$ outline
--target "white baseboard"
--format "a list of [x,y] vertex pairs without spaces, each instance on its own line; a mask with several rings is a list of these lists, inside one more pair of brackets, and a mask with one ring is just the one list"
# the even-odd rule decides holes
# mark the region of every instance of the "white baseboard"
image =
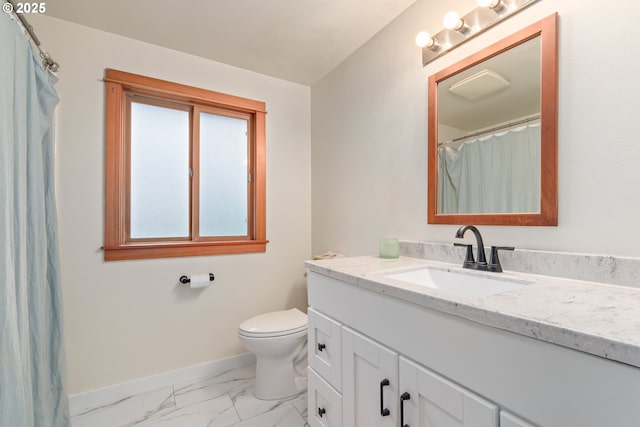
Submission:
[[247,353],[201,364],[127,382],[69,396],[69,408],[72,416],[87,409],[106,405],[131,396],[169,386],[177,383],[202,380],[236,368],[255,363],[255,355],[251,353]]

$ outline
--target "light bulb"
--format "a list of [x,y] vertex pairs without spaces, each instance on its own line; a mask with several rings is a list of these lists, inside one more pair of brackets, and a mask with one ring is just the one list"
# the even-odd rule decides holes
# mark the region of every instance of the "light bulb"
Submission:
[[418,33],[415,40],[417,45],[420,47],[424,47],[430,42],[431,38],[430,34],[425,31],[421,31],[423,32]]
[[489,7],[490,5],[494,0],[477,0],[477,3],[479,7]]
[[416,44],[420,47],[424,48],[425,47],[432,51],[436,52],[441,48],[437,40],[433,37],[431,37],[429,33],[425,31],[419,33],[416,37]]
[[453,11],[451,11],[446,14],[443,19],[443,23],[444,27],[448,29],[453,29],[460,25],[459,24],[460,18],[457,12]]

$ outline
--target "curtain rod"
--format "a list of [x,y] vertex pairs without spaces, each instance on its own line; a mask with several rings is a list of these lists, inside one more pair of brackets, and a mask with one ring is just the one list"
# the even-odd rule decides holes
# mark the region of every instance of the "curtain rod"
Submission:
[[41,43],[39,39],[35,33],[33,28],[22,14],[17,12],[16,11],[17,6],[14,0],[7,0],[12,6],[12,11],[14,15],[18,18],[30,37],[33,41],[39,51],[45,67],[53,72],[57,72],[60,68],[59,64],[52,59],[51,55],[42,48]]
[[444,142],[437,143],[439,145],[443,145],[460,141],[466,139],[487,134],[491,133],[514,126],[527,123],[533,121],[540,119],[540,114],[524,119],[512,122],[481,131],[476,132],[465,136],[460,137]]

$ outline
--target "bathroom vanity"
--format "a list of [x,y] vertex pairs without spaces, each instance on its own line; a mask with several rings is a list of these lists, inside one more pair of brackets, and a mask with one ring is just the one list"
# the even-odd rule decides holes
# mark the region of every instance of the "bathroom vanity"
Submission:
[[[490,273],[465,270],[454,264],[402,257],[397,260],[384,260],[374,257],[355,257],[308,262],[309,322],[309,358],[308,381],[309,423],[312,427],[360,426],[441,427],[445,426],[508,427],[543,426],[547,427],[640,426],[640,289],[520,273]],[[485,290],[498,280],[498,288],[478,293],[467,285],[476,281]],[[432,281],[443,281],[444,289],[432,288]],[[436,272],[431,279],[425,276],[431,271]]]

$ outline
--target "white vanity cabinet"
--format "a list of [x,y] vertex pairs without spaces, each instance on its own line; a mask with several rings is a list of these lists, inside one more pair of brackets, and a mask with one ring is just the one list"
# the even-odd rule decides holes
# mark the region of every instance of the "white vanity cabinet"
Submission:
[[309,358],[308,381],[308,402],[309,424],[313,427],[466,427],[498,427],[499,412],[497,406],[454,384],[364,335],[319,312],[311,306],[308,311],[308,338]]
[[498,427],[498,407],[493,404],[458,386],[378,343],[350,329],[345,327],[343,333],[343,426],[392,427],[398,426],[421,427]]
[[309,363],[308,400],[309,424],[313,427],[463,427],[617,427],[640,426],[640,406],[636,402],[640,392],[640,369],[502,330],[429,308],[423,305],[389,295],[391,290],[374,284],[367,288],[311,271],[308,275],[309,315]]

